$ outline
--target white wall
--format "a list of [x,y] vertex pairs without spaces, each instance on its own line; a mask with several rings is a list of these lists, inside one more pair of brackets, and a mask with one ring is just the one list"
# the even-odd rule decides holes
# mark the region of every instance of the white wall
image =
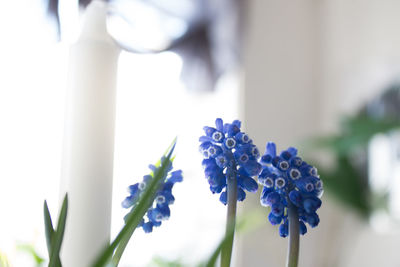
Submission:
[[246,73],[245,84],[245,119],[248,130],[251,130],[253,138],[257,141],[264,142],[266,138],[276,140],[281,144],[293,142],[295,137],[306,136],[313,132],[316,126],[318,115],[314,112],[317,107],[317,99],[314,75],[316,56],[314,52],[316,48],[315,19],[315,8],[311,1],[299,1],[295,2],[260,0],[252,2],[252,7],[249,15],[245,69]]
[[[280,148],[296,144],[308,137],[336,130],[338,120],[342,114],[356,111],[363,103],[381,91],[383,87],[399,77],[400,69],[400,1],[392,0],[303,0],[293,1],[271,0],[252,0],[248,16],[248,29],[245,54],[244,115],[247,131],[251,134],[258,146],[264,147],[266,141],[275,140]],[[384,235],[375,233],[350,212],[346,211],[325,194],[323,198],[324,204],[320,211],[321,224],[301,239],[300,266],[308,267],[319,266],[382,266],[388,267],[400,266],[400,258],[393,249],[393,244],[400,241],[400,235],[392,232]],[[286,253],[286,240],[279,237],[277,228],[270,226],[265,216],[265,227],[241,239],[238,245],[238,257],[237,266],[284,266]],[[258,196],[253,198],[247,206],[258,206]]]
[[384,86],[400,76],[400,18],[398,14],[400,2],[395,0],[355,0],[351,1],[341,0],[333,0],[331,1],[322,1],[318,11],[321,27],[319,33],[320,37],[321,51],[319,60],[321,69],[320,76],[315,78],[319,80],[321,95],[322,111],[321,122],[324,128],[333,129],[332,125],[338,117],[339,112],[353,112],[363,103],[381,91]]

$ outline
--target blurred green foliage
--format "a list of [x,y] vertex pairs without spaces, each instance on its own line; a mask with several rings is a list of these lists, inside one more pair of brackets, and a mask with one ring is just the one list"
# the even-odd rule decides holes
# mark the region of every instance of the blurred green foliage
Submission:
[[354,167],[348,157],[344,156],[339,156],[335,159],[337,163],[336,168],[328,170],[321,168],[317,169],[324,183],[324,189],[334,195],[342,203],[351,207],[358,211],[361,216],[367,218],[371,211],[371,208],[369,204],[369,196],[371,193],[369,187],[362,182],[363,177],[360,174]]
[[6,255],[4,253],[0,252],[0,267],[9,267],[11,266]]
[[35,246],[32,244],[18,244],[16,249],[29,255],[30,255],[34,262],[36,267],[40,267],[41,266],[45,263],[45,259],[39,255],[39,254],[36,250]]
[[369,142],[373,136],[379,133],[386,133],[400,127],[400,120],[388,118],[379,119],[370,117],[364,114],[361,114],[356,116],[344,118],[340,124],[341,134],[315,138],[313,142],[315,146],[328,149],[337,156],[348,156],[356,149],[366,149]]
[[184,264],[182,260],[178,259],[174,260],[167,260],[160,257],[155,257],[149,266],[156,267],[185,267],[189,265]]
[[376,134],[389,132],[400,128],[400,120],[393,118],[373,118],[363,113],[361,113],[353,117],[348,117],[342,120],[340,127],[340,133],[335,135],[320,137],[314,139],[310,142],[313,148],[322,149],[329,152],[334,160],[334,168],[318,168],[318,171],[324,183],[324,188],[339,200],[343,204],[356,210],[362,217],[367,218],[376,206],[385,206],[386,202],[386,196],[378,196],[373,193],[369,185],[368,178],[368,146],[369,142]]

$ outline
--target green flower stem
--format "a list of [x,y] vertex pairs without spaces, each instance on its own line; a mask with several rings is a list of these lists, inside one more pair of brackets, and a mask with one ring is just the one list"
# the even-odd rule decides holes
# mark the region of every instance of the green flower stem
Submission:
[[[236,220],[237,193],[237,182],[236,177],[233,175],[227,179],[227,213],[226,230],[225,235],[228,236],[226,246],[223,247],[221,254],[221,267],[229,267],[230,265],[233,245],[234,235],[234,231]],[[233,228],[233,233],[232,231]]]
[[289,230],[289,241],[288,246],[287,263],[287,267],[297,267],[298,265],[299,251],[299,218],[297,209],[289,200],[288,203],[288,208]]

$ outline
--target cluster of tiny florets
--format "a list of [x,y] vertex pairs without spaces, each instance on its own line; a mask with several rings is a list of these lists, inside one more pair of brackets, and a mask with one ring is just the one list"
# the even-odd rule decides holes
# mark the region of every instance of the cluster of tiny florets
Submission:
[[221,193],[220,197],[220,201],[225,204],[227,203],[227,190],[226,192],[227,179],[237,179],[238,190],[237,201],[243,201],[246,196],[245,190],[252,192],[256,192],[258,188],[257,182],[251,177],[258,175],[261,170],[261,166],[258,162],[260,155],[259,151],[247,134],[240,131],[241,122],[236,120],[231,123],[223,123],[222,119],[217,118],[215,123],[217,127],[204,127],[205,135],[200,137],[200,151],[204,158],[202,162],[205,171],[205,175],[208,181],[212,193]]
[[297,156],[297,149],[292,147],[281,152],[279,156],[276,153],[276,145],[270,141],[266,146],[265,154],[261,157],[260,161],[263,166],[262,171],[258,178],[258,182],[264,187],[261,196],[261,205],[271,207],[271,211],[268,217],[269,221],[274,225],[280,224],[279,231],[280,236],[285,237],[289,235],[288,200],[296,207],[299,217],[300,225],[300,233],[304,235],[307,231],[306,222],[312,227],[316,227],[319,223],[319,218],[316,212],[321,205],[320,198],[323,192],[323,185],[320,179],[316,168],[308,164]]
[[[148,210],[146,214],[146,218],[139,223],[138,227],[142,227],[145,232],[148,233],[152,232],[153,227],[157,227],[161,225],[162,221],[167,220],[170,216],[170,210],[169,205],[173,204],[175,199],[172,193],[172,188],[176,182],[181,182],[183,179],[181,170],[177,170],[169,173],[165,180],[160,184],[159,189],[156,194],[156,196],[152,205]],[[129,196],[125,198],[121,205],[125,208],[132,208],[134,209],[140,198],[140,195],[144,192],[146,188],[153,178],[153,175],[146,175],[141,182],[132,185],[128,187]],[[155,173],[157,167],[150,165],[150,169]],[[169,171],[172,170],[172,164],[170,164]]]

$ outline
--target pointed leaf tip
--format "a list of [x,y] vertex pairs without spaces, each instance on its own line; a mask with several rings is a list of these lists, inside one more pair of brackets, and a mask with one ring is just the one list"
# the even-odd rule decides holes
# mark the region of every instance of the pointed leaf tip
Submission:
[[68,206],[68,194],[66,194],[64,198],[59,217],[58,221],[57,228],[55,231],[51,240],[51,254],[50,258],[49,267],[56,267],[61,266],[60,264],[60,260],[59,256],[62,243],[64,235],[65,228],[67,216]]
[[44,202],[44,218],[45,230],[46,242],[49,258],[51,255],[51,242],[54,232],[54,230],[52,222],[50,213],[48,207],[46,199]]

